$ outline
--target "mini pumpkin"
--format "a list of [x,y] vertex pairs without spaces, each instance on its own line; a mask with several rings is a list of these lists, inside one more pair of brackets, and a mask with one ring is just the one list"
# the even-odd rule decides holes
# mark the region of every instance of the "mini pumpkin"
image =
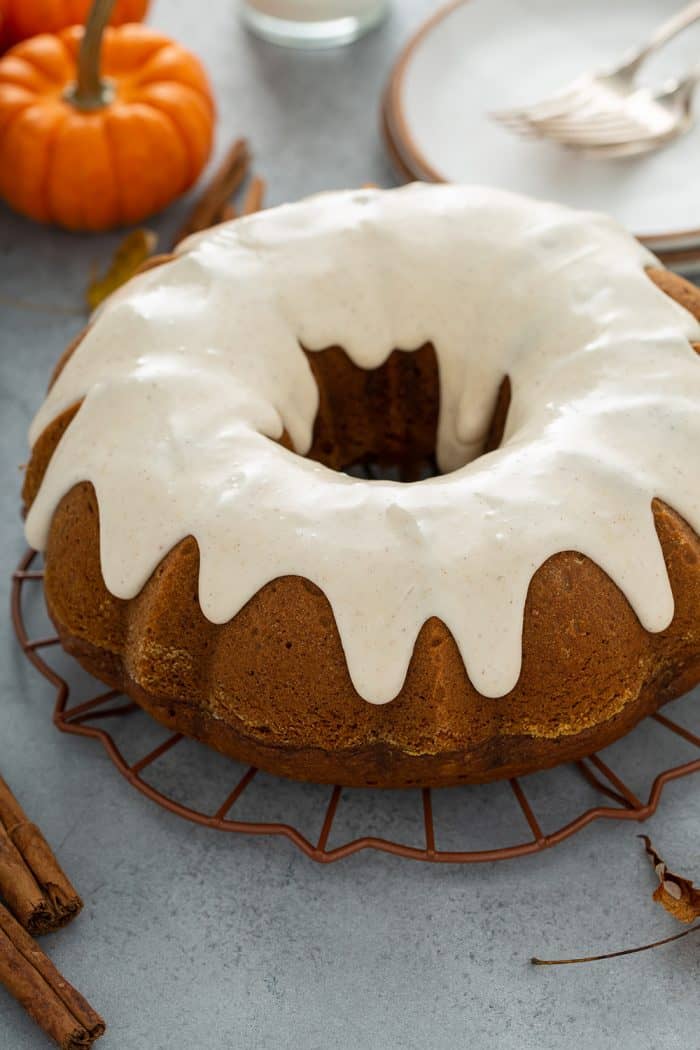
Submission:
[[71,230],[104,230],[118,225],[138,222],[169,204],[195,181],[209,155],[213,135],[214,106],[207,78],[197,58],[175,42],[145,26],[134,24],[104,29],[113,3],[108,0],[96,0],[84,35],[81,27],[72,27],[56,35],[43,34],[20,43],[0,59],[0,194],[15,210],[38,221],[55,223]]
[[[90,7],[90,0],[0,0],[0,11],[2,15],[2,26],[0,26],[0,41],[3,47],[8,47],[29,37],[45,32],[57,32],[71,25],[84,23],[88,15]],[[116,0],[110,23],[115,25],[142,20],[148,7],[148,0]]]

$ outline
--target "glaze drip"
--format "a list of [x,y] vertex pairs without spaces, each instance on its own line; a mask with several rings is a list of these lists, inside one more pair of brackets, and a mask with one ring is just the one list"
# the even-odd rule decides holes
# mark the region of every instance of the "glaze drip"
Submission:
[[[165,553],[192,534],[200,547],[200,604],[210,621],[225,623],[268,581],[290,573],[308,578],[324,591],[333,608],[355,689],[371,703],[386,703],[400,691],[421,625],[432,615],[444,620],[457,642],[473,685],[485,696],[498,697],[515,687],[520,671],[523,610],[530,580],[540,565],[558,551],[577,550],[599,564],[622,589],[646,630],[661,631],[672,621],[674,602],[653,521],[652,500],[660,497],[700,532],[700,366],[689,342],[700,341],[700,325],[655,287],[644,271],[657,260],[610,219],[483,188],[414,185],[397,190],[331,193],[245,218],[186,240],[173,262],[142,274],[110,298],[68,362],[31,427],[32,444],[63,409],[83,401],[53,457],[25,525],[30,544],[44,548],[53,513],[62,496],[81,480],[93,482],[100,510],[102,570],[108,590],[120,598],[135,597]],[[428,341],[435,347],[441,379],[437,455],[444,476],[410,484],[354,479],[302,457],[310,448],[319,395],[303,352],[340,344],[359,367],[377,369],[395,348],[412,351]],[[512,400],[501,448],[478,459],[503,376],[511,376]],[[275,443],[286,429],[296,453]]]

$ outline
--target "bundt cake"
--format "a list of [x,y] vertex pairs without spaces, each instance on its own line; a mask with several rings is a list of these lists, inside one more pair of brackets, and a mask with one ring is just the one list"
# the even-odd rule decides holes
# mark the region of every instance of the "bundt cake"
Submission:
[[[700,679],[700,292],[670,272],[610,219],[485,188],[412,185],[398,190],[330,193],[229,223],[195,236],[111,297],[63,357],[31,431],[32,454],[25,480],[28,540],[45,553],[45,594],[63,646],[97,677],[130,695],[159,721],[235,757],[284,776],[350,785],[440,785],[517,775],[594,752]],[[347,473],[363,462],[381,476],[368,480]]]

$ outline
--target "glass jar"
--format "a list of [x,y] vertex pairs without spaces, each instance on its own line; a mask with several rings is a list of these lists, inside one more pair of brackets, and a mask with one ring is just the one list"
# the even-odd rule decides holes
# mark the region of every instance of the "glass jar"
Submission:
[[253,32],[266,39],[282,45],[303,48],[317,48],[337,46],[352,42],[379,23],[387,13],[388,0],[241,0],[241,12],[243,20]]

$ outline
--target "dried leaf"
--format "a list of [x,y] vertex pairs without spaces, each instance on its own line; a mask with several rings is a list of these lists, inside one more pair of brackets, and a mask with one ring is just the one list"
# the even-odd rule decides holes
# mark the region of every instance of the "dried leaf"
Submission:
[[157,236],[153,231],[141,228],[129,233],[120,243],[104,276],[92,281],[87,288],[86,295],[87,303],[92,311],[114,291],[129,280],[152,254],[156,246]]
[[693,925],[700,917],[700,890],[696,889],[691,881],[670,871],[647,835],[640,835],[658,878],[659,884],[653,895],[653,899],[661,903],[668,912],[680,921],[689,924],[688,928],[677,934],[637,947],[595,955],[555,960],[532,957],[531,962],[535,965],[566,965],[611,959],[634,954],[656,948],[683,938],[690,934],[700,933],[700,924]]
[[691,881],[670,871],[647,835],[641,835],[646,851],[650,858],[659,881],[659,885],[653,895],[653,899],[662,904],[664,908],[678,920],[687,923],[692,923],[700,918],[700,890],[696,889]]

